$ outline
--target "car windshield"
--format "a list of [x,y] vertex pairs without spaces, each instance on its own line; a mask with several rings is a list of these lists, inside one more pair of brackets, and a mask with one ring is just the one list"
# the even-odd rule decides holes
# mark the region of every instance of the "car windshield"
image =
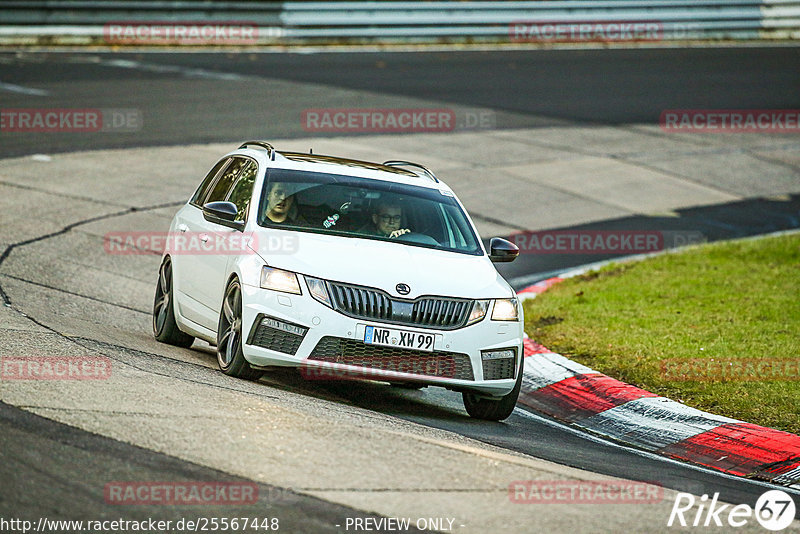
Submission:
[[268,169],[259,205],[258,223],[262,226],[358,238],[380,240],[475,255],[483,254],[480,244],[464,212],[451,194],[440,190],[350,176],[279,169]]

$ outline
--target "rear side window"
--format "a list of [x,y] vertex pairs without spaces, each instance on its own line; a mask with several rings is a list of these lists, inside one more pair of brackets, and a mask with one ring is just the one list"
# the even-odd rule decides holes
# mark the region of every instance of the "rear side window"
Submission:
[[207,194],[212,184],[222,168],[230,162],[231,158],[224,158],[216,164],[206,176],[203,181],[194,194],[190,202],[193,204],[200,204],[200,202]]
[[209,202],[222,201],[226,199],[228,192],[232,187],[237,176],[242,169],[249,161],[244,158],[234,157],[230,163],[225,169],[211,188],[211,190],[207,197],[203,200],[202,205]]
[[236,182],[226,200],[236,205],[237,209],[237,215],[236,220],[241,221],[245,221],[252,194],[258,167],[254,161],[248,161],[241,171]]

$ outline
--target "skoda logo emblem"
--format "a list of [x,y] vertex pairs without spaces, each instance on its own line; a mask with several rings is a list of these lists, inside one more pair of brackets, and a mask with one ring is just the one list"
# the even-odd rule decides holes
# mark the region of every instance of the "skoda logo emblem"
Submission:
[[403,283],[400,283],[396,285],[396,289],[397,293],[403,295],[407,295],[409,294],[411,290],[409,286],[408,285]]

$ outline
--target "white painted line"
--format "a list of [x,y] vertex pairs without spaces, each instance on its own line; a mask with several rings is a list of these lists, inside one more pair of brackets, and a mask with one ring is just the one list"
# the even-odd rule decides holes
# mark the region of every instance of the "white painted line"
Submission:
[[170,73],[177,74],[192,78],[199,78],[234,81],[245,80],[249,77],[231,73],[219,72],[202,69],[152,63],[146,63],[138,61],[119,59],[103,60],[95,61],[93,57],[91,62],[106,66],[144,71],[158,73]]
[[0,90],[35,96],[49,96],[49,92],[45,90],[26,87],[14,84],[0,82]]
[[[666,463],[673,465],[738,482],[757,486],[766,490],[776,489],[776,484],[733,475],[695,464],[680,461],[648,451],[636,448],[585,432],[585,430],[566,425],[523,409],[518,406],[514,409],[514,413],[546,425],[569,433],[597,444],[623,450],[646,459]],[[780,488],[800,498],[800,485],[794,485]],[[649,482],[659,482],[657,479]],[[684,491],[680,488],[675,491]]]
[[631,401],[575,423],[576,426],[629,443],[648,450],[658,450],[728,423],[740,423],[741,421],[704,412],[663,397],[647,397]]

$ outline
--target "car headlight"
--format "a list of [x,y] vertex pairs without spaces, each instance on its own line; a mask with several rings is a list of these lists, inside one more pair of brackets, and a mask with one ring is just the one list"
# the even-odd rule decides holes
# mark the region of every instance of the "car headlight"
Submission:
[[487,312],[490,301],[488,300],[475,300],[468,320],[467,325],[471,325],[480,321],[484,318]]
[[302,294],[296,274],[292,272],[274,268],[263,266],[260,281],[260,287],[266,289],[289,293]]
[[499,299],[495,300],[494,307],[492,312],[491,319],[495,321],[519,321],[518,301],[515,297],[510,299]]
[[330,298],[325,281],[307,276],[305,278],[310,293],[313,298],[329,307],[332,307]]

